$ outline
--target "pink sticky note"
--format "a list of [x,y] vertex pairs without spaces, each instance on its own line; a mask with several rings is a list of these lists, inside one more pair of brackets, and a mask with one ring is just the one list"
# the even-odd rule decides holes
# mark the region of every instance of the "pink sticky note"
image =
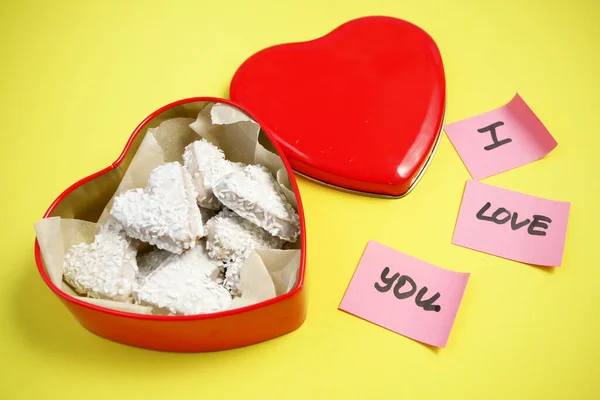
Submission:
[[446,125],[444,129],[457,152],[474,180],[479,180],[530,163],[543,157],[552,151],[558,144],[543,124],[517,93],[514,98],[506,105],[497,109],[461,121]]
[[418,341],[438,347],[445,347],[461,302],[470,274],[453,272],[437,267],[371,240],[367,246],[339,308],[356,316]]
[[561,266],[571,203],[545,199],[485,184],[473,180],[467,182],[454,233],[452,243],[461,246],[525,263],[546,266]]

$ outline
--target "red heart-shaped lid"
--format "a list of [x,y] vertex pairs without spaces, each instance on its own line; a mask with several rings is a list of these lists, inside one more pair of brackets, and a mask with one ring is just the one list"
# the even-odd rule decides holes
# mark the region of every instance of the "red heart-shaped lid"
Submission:
[[323,37],[311,41],[278,45],[259,51],[244,62],[235,73],[230,88],[231,99],[254,114],[264,128],[280,143],[292,166],[299,173],[327,184],[349,190],[376,195],[399,197],[405,195],[416,183],[426,167],[440,137],[445,107],[445,77],[440,53],[433,39],[419,27],[397,18],[373,16],[361,18],[345,23]]

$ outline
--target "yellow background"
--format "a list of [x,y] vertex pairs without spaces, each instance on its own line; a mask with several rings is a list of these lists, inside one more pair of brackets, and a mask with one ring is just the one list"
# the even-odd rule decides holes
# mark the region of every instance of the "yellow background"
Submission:
[[[3,1],[0,6],[0,177],[1,181],[0,300],[0,399],[32,398],[97,399],[118,398],[250,398],[553,399],[591,399],[600,397],[600,266],[598,262],[599,150],[598,114],[600,109],[600,4],[596,1],[444,1],[273,1]],[[447,74],[447,123],[504,105],[518,90],[558,141],[559,146],[545,159],[489,179],[485,182],[539,196],[572,202],[564,262],[561,268],[547,269],[519,264],[450,244],[465,181],[470,177],[445,135],[433,162],[417,189],[405,199],[390,201],[348,195],[299,179],[307,220],[309,314],[304,326],[287,336],[246,348],[211,354],[169,354],[131,348],[98,338],[81,328],[38,277],[33,258],[34,223],[65,187],[115,160],[134,127],[149,113],[168,102],[197,95],[227,96],[229,81],[240,62],[258,50],[272,44],[316,38],[349,19],[374,13],[404,18],[425,28],[439,44]],[[373,239],[445,268],[472,273],[447,349],[435,350],[336,310],[368,239]]]

